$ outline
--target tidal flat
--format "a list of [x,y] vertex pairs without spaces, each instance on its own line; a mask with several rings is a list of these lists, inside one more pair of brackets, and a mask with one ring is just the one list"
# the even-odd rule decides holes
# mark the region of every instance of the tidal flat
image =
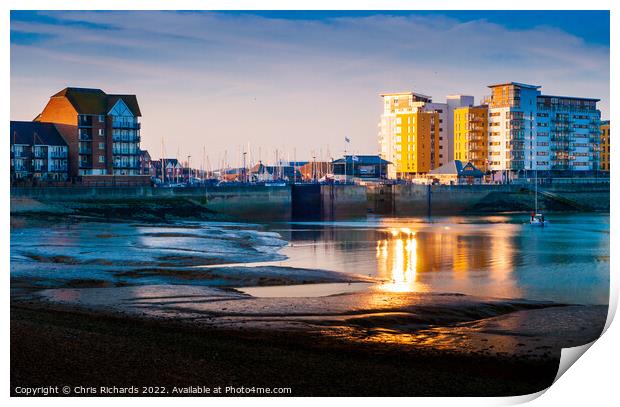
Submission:
[[600,336],[606,319],[609,271],[609,215],[560,215],[545,231],[527,229],[518,215],[425,219],[372,218],[342,222],[286,222],[267,224],[183,221],[158,223],[89,221],[84,219],[42,220],[12,218],[11,243],[11,386],[69,382],[78,385],[119,385],[123,382],[150,385],[263,385],[291,387],[293,395],[510,395],[530,393],[548,387],[555,377],[561,349],[590,342]]

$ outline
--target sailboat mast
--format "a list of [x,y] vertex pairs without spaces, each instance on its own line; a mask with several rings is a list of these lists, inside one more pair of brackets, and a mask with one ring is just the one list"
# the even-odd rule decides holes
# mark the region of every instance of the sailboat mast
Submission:
[[537,174],[537,170],[535,170],[535,213],[538,213],[538,201],[537,199],[538,195],[537,191],[538,183]]

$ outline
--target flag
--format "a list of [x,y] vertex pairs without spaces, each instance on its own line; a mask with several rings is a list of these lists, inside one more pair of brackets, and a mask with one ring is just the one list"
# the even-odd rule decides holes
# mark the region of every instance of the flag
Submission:
[[345,137],[345,142],[350,143],[350,139],[347,137]]

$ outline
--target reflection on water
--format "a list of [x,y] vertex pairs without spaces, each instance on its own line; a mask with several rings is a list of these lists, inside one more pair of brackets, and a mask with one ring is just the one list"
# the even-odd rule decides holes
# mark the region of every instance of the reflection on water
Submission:
[[377,252],[378,268],[377,275],[388,282],[381,287],[386,291],[401,292],[407,292],[424,291],[416,286],[417,250],[417,242],[415,237],[415,233],[408,228],[391,228],[387,238],[377,241]]
[[513,297],[521,295],[518,288],[506,286],[511,282],[509,277],[514,268],[512,246],[511,241],[515,234],[515,228],[509,225],[488,229],[474,233],[469,225],[465,228],[445,225],[428,230],[425,225],[423,230],[415,230],[410,227],[390,227],[383,233],[385,238],[378,238],[376,248],[377,276],[387,282],[381,286],[385,291],[400,292],[420,292],[429,291],[429,287],[418,278],[418,269],[422,271],[439,271],[448,269],[452,270],[452,278],[460,281],[460,284],[469,284],[468,273],[488,266],[490,278],[505,286]]
[[412,218],[371,218],[356,222],[332,222],[294,223],[284,228],[282,224],[271,226],[292,243],[282,251],[290,259],[279,264],[297,267],[319,268],[375,277],[384,282],[377,288],[391,292],[458,292],[466,294],[510,298],[526,298],[575,303],[607,303],[609,280],[609,215],[555,215],[548,228],[533,228],[524,223],[521,215],[509,216],[436,218],[433,222]]

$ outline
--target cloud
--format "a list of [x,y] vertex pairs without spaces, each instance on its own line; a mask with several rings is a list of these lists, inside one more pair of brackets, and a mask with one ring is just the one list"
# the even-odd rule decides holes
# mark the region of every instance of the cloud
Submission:
[[446,94],[461,93],[482,97],[489,83],[511,80],[542,85],[543,92],[602,98],[600,106],[606,118],[609,106],[609,47],[585,43],[582,39],[551,27],[515,30],[483,19],[464,22],[438,15],[344,17],[312,20],[293,20],[266,18],[254,15],[201,12],[46,12],[24,18],[18,13],[12,13],[11,29],[18,34],[11,44],[11,113],[13,119],[29,119],[41,110],[50,94],[68,85],[98,87],[107,91],[137,93],[143,113],[143,144],[158,156],[163,136],[168,153],[199,156],[205,144],[213,162],[223,159],[225,149],[229,158],[249,142],[256,158],[260,151],[288,150],[290,156],[295,147],[298,158],[310,156],[312,150],[338,155],[345,134],[353,139],[352,148],[361,152],[376,153],[376,132],[381,106],[378,94],[385,91],[415,90],[443,101]]

